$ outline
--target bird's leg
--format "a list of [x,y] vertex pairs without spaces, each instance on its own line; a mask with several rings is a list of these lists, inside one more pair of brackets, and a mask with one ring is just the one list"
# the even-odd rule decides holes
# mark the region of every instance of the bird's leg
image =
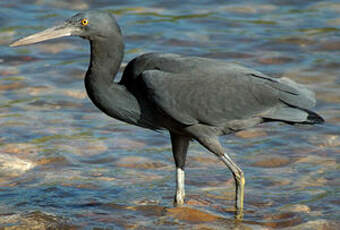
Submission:
[[214,154],[219,157],[219,159],[223,161],[223,162],[230,170],[231,171],[235,181],[236,189],[235,194],[236,192],[235,202],[236,214],[236,218],[238,219],[242,219],[243,213],[244,192],[245,180],[243,171],[238,167],[224,151],[217,137],[209,137],[207,138],[197,138],[198,141],[205,147]]
[[176,166],[176,193],[174,203],[174,205],[182,205],[184,204],[185,192],[185,182],[184,184],[185,178],[185,174],[184,170],[186,157],[189,144],[190,140],[190,138],[178,135],[171,132],[170,133],[171,140],[172,146],[172,150]]
[[177,207],[177,205],[182,205],[184,204],[185,192],[185,174],[184,169],[180,168],[181,167],[176,167],[176,193],[174,201],[174,203]]
[[225,153],[221,156],[219,156],[220,158],[226,165],[231,171],[233,175],[235,181],[236,189],[235,193],[236,193],[235,203],[235,207],[237,211],[238,218],[242,218],[243,207],[244,199],[244,192],[245,180],[243,171],[236,165],[226,153]]

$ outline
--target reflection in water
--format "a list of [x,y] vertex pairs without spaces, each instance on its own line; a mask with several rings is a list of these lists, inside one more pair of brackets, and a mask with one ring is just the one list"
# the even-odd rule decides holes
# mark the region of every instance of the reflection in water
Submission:
[[[150,1],[143,3],[132,1],[119,1],[114,4],[108,0],[98,2],[73,0],[69,1],[52,1],[0,3],[1,20],[0,25],[0,43],[2,49],[0,63],[0,226],[28,228],[108,228],[120,229],[137,228],[158,229],[163,226],[170,229],[186,228],[209,229],[257,229],[290,227],[294,229],[336,229],[336,222],[339,218],[338,167],[340,146],[339,133],[339,104],[340,92],[338,68],[340,47],[338,14],[340,6],[337,2],[284,1],[276,2],[262,0],[255,3],[228,4],[213,0],[203,3]],[[99,8],[112,11],[116,14],[123,31],[126,42],[125,63],[143,52],[160,51],[216,58],[247,65],[269,74],[285,76],[308,85],[316,92],[318,100],[317,110],[326,118],[327,123],[318,127],[294,127],[278,124],[265,125],[220,139],[226,149],[244,170],[247,178],[244,222],[238,223],[233,222],[233,180],[226,180],[225,174],[229,173],[221,163],[194,142],[189,152],[187,179],[187,207],[173,208],[174,170],[167,134],[150,132],[118,122],[103,115],[90,103],[84,92],[82,79],[88,63],[88,43],[78,40],[61,40],[19,49],[11,49],[6,46],[14,39],[56,24],[77,11],[89,8]]]

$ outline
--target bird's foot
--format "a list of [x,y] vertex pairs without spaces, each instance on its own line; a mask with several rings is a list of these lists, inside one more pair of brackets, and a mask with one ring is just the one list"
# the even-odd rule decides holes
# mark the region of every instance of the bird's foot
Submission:
[[184,205],[185,201],[184,203],[185,194],[184,193],[180,193],[180,192],[176,194],[174,200],[174,205],[175,207],[179,207],[183,205]]
[[236,209],[234,217],[236,221],[242,221],[243,217],[243,209],[238,209],[240,208]]

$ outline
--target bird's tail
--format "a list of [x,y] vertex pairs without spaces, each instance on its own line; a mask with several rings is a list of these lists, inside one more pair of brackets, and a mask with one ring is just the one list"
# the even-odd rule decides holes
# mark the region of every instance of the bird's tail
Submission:
[[289,79],[285,78],[281,78],[276,81],[272,83],[272,87],[278,90],[280,103],[274,108],[267,112],[263,117],[265,120],[274,121],[272,120],[282,121],[291,124],[318,124],[324,122],[324,120],[321,116],[314,112],[309,109],[314,107],[316,101],[314,93],[305,87]]
[[321,116],[314,112],[309,110],[297,107],[295,107],[291,105],[284,104],[280,106],[279,106],[272,110],[268,113],[263,116],[264,120],[267,121],[281,121],[290,124],[319,124],[324,122],[324,120]]
[[314,112],[309,110],[305,110],[308,114],[306,121],[302,122],[304,124],[320,124],[324,122],[325,121],[321,116]]

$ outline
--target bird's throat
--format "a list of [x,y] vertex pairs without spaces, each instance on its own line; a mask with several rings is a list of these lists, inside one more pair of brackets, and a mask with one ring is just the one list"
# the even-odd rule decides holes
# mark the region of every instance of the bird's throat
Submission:
[[103,112],[110,116],[119,120],[127,122],[131,124],[137,124],[141,113],[138,102],[134,96],[127,90],[125,86],[114,82],[114,78],[119,70],[123,58],[124,46],[122,40],[113,39],[109,41],[90,41],[91,49],[91,55],[90,64],[85,77],[85,85],[87,93],[93,103]]
[[108,84],[112,84],[115,76],[119,70],[123,58],[124,52],[124,45],[121,37],[114,39],[108,39],[96,40],[90,41],[91,52],[90,63],[86,76],[97,82],[102,81]]

